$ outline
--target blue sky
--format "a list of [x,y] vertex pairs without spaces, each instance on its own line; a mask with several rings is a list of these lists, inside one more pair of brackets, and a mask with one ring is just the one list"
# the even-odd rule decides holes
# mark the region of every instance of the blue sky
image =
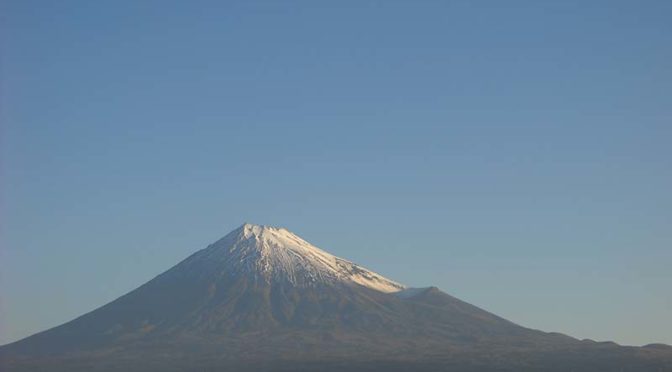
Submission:
[[245,222],[285,226],[315,244],[411,286],[434,286],[518,323],[535,328],[627,344],[672,343],[672,102],[672,3],[665,1],[472,1],[232,2],[114,1],[9,1],[0,4],[0,78],[2,247],[0,251],[0,343],[8,342],[72,319],[131,290]]

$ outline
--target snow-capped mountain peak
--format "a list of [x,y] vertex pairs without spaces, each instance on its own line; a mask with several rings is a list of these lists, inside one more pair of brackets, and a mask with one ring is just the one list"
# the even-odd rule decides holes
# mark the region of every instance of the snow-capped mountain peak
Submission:
[[311,286],[319,284],[354,283],[385,293],[398,292],[406,287],[358,265],[330,254],[316,247],[284,228],[245,223],[241,226],[204,250],[200,258],[217,263],[218,271],[231,274],[254,274],[268,281],[284,280],[298,286]]

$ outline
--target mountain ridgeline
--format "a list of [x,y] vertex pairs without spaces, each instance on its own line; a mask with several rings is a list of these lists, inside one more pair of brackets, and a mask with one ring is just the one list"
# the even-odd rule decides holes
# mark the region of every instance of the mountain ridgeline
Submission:
[[672,371],[672,348],[665,345],[652,345],[639,348],[576,339],[557,333],[548,333],[522,327],[451,296],[434,287],[409,288],[372,271],[319,249],[284,228],[245,224],[133,291],[91,312],[64,324],[0,348],[0,371],[377,371]]

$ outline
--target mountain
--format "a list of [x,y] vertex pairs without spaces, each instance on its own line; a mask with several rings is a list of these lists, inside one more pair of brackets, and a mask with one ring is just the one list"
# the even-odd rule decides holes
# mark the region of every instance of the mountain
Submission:
[[77,319],[0,348],[1,371],[333,371],[433,371],[440,370],[463,371],[672,371],[672,350],[664,345],[651,345],[641,348],[579,340],[557,333],[547,333],[522,327],[451,296],[434,287],[409,288],[363,267],[325,252],[283,228],[245,224],[213,244],[195,253],[172,268],[131,292]]

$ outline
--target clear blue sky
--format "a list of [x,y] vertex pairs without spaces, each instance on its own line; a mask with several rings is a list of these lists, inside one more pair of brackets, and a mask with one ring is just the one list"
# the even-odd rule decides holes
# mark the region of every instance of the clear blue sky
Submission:
[[350,2],[120,1],[101,2],[4,0],[0,4],[2,149],[1,154],[0,344],[75,318],[133,289],[246,221],[286,227],[321,247],[411,286],[435,285],[456,296],[526,326],[626,344],[672,341],[672,1],[354,1]]

